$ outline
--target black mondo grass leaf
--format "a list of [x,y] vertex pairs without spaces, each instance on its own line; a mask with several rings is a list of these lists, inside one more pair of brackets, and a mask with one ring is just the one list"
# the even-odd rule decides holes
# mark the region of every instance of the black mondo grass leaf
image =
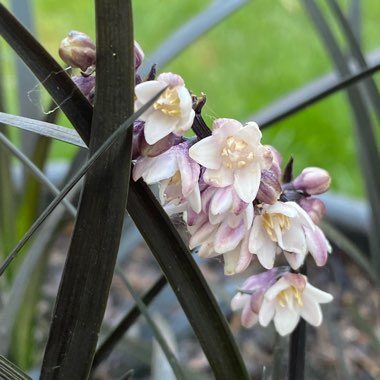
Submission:
[[[248,375],[238,349],[227,324],[208,286],[177,231],[173,227],[169,219],[149,189],[141,180],[135,183],[130,182],[130,186],[127,209],[152,251],[159,260],[162,269],[173,289],[176,289],[176,295],[194,330],[208,359],[215,376],[219,379],[248,379]],[[54,92],[57,77],[47,77],[41,74],[41,65],[44,73],[53,72],[56,64],[52,58],[42,59],[48,54],[23,27],[14,21],[12,15],[0,4],[0,31],[11,46],[18,46],[17,52],[28,66],[43,84],[53,98],[59,103]],[[75,101],[71,95],[75,87],[72,81],[67,82],[60,77],[62,94],[58,94],[66,100],[61,109],[68,116],[86,144],[89,142],[91,119],[92,115],[86,111],[90,105],[83,96],[78,96]],[[37,52],[32,58],[29,57],[29,49],[31,45]],[[147,228],[153,222],[156,229],[154,233]]]
[[0,354],[0,379],[9,380],[31,380],[31,378],[14,364],[2,356]]
[[[103,319],[116,262],[128,193],[132,146],[132,129],[128,128],[113,145],[113,149],[103,153],[102,160],[96,162],[86,175],[74,231],[66,261],[55,306],[41,371],[41,379],[61,378],[66,379],[86,379],[89,375],[101,324]],[[98,150],[126,118],[133,114],[134,102],[134,46],[131,1],[119,0],[110,4],[108,0],[96,0],[95,4],[97,44],[97,60],[96,93],[90,143],[90,155],[96,154]]]

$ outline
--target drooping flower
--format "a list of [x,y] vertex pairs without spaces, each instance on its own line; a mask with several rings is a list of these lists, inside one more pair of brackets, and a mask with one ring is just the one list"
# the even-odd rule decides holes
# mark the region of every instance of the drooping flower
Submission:
[[321,311],[320,304],[332,301],[333,297],[331,294],[322,291],[308,283],[307,277],[300,274],[292,273],[285,273],[280,279],[265,292],[259,312],[259,321],[262,326],[268,326],[272,318],[276,329],[281,336],[289,335],[296,327],[301,317],[313,326],[319,326],[322,322],[323,317]]
[[206,168],[203,178],[206,183],[216,187],[224,187],[233,185],[239,197],[246,203],[250,203],[255,199],[260,183],[262,169],[269,169],[272,163],[272,154],[269,148],[263,146],[260,142],[262,135],[256,123],[250,122],[244,126],[238,121],[231,119],[218,119],[214,121],[212,135],[201,140],[192,146],[189,152],[191,157],[200,164]]
[[258,322],[258,316],[264,297],[265,292],[273,285],[281,274],[286,272],[289,269],[286,267],[278,267],[249,277],[238,290],[238,293],[231,299],[231,309],[234,311],[242,309],[241,322],[244,327],[249,328]]
[[169,209],[173,213],[181,212],[185,210],[188,203],[195,212],[199,213],[201,209],[200,191],[198,182],[200,174],[200,168],[198,164],[189,157],[188,152],[189,147],[186,141],[172,147],[156,157],[141,157],[137,159],[133,169],[133,178],[136,182],[141,176],[147,184],[160,183],[160,197],[161,203],[165,206],[170,205]]
[[145,122],[144,132],[145,140],[152,145],[172,132],[178,135],[183,135],[192,125],[195,114],[192,108],[192,98],[184,83],[183,79],[178,75],[171,73],[162,73],[154,80],[148,81],[138,84],[135,88],[136,99],[135,104],[135,110],[139,109],[160,91],[167,87],[166,89],[148,110],[139,118]]
[[316,227],[305,211],[296,202],[281,202],[279,201],[272,205],[265,204],[257,209],[259,213],[255,215],[253,222],[249,240],[249,251],[256,255],[263,267],[267,269],[273,268],[276,254],[284,251],[286,257],[290,265],[294,270],[301,266],[308,251],[308,247],[304,227],[308,227],[312,234]]

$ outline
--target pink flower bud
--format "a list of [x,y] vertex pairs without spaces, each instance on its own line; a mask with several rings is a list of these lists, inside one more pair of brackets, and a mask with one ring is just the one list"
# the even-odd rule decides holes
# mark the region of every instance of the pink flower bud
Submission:
[[92,105],[94,101],[95,89],[95,76],[85,76],[79,75],[81,76],[74,76],[71,78],[73,81],[81,91],[85,97],[89,100]]
[[312,197],[308,197],[306,198],[302,198],[299,202],[300,206],[306,211],[314,223],[317,224],[321,221],[326,212],[326,208],[324,203],[320,199]]
[[67,64],[73,67],[78,67],[84,72],[91,66],[95,64],[96,60],[96,46],[92,41],[89,36],[84,33],[76,31],[71,31],[68,36],[61,43],[59,50],[59,54],[63,61]]
[[331,182],[331,178],[329,174],[326,170],[316,167],[308,167],[303,170],[299,176],[294,179],[292,183],[293,187],[297,190],[301,190],[310,195],[321,194],[328,190]]
[[161,154],[171,148],[171,147],[180,143],[184,140],[182,137],[172,133],[169,134],[152,145],[148,144],[143,135],[140,141],[140,151],[142,156],[155,157]]
[[282,191],[280,183],[277,176],[273,171],[269,170],[263,170],[262,172],[260,184],[257,194],[256,198],[260,201],[267,204],[275,204],[278,199]]
[[135,41],[134,42],[134,46],[135,64],[135,70],[137,70],[140,66],[141,65],[144,58],[144,53],[140,45]]

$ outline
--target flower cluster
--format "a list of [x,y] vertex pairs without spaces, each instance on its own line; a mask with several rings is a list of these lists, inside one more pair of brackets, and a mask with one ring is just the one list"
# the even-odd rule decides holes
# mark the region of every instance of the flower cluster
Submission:
[[[134,125],[133,142],[133,177],[135,181],[141,178],[148,184],[159,184],[159,200],[169,215],[181,214],[186,223],[189,235],[189,249],[197,249],[199,255],[206,258],[223,256],[225,275],[233,275],[244,271],[252,264],[262,267],[264,271],[247,279],[233,299],[231,305],[234,310],[242,308],[242,325],[248,328],[257,322],[266,327],[273,318],[276,330],[282,335],[291,334],[301,317],[317,327],[323,320],[319,304],[331,301],[332,296],[310,285],[307,278],[299,272],[308,254],[312,256],[317,266],[325,265],[332,248],[318,225],[325,212],[324,203],[316,196],[328,190],[330,183],[330,176],[325,170],[314,167],[305,168],[295,179],[292,174],[292,161],[281,171],[282,159],[274,147],[262,144],[262,134],[258,125],[254,121],[243,124],[236,120],[225,118],[215,119],[210,131],[200,114],[206,98],[193,96],[186,87],[184,80],[178,74],[162,73],[156,77],[153,69],[144,80],[136,73],[135,110],[139,109],[158,93],[163,91],[159,97]],[[94,67],[93,45],[81,34],[72,34],[71,45],[66,41],[62,48],[61,57],[68,63],[82,69],[82,75],[76,78],[76,82],[87,97],[91,96],[93,76],[88,73],[89,67]],[[135,51],[136,71],[144,58],[142,50],[136,42]],[[197,137],[189,138],[184,135],[192,128]],[[78,46],[84,46],[81,56]]]

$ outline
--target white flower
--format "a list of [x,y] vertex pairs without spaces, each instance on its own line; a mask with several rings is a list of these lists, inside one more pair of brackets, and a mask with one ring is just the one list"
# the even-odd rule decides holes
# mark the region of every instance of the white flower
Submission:
[[231,299],[231,309],[235,311],[242,308],[241,322],[244,327],[249,328],[258,322],[258,316],[264,297],[265,292],[275,283],[279,276],[289,269],[286,267],[281,267],[277,268],[274,268],[268,271],[253,275],[248,278],[239,289],[238,293]]
[[214,121],[212,135],[201,140],[192,146],[189,151],[190,157],[206,168],[203,178],[206,183],[216,187],[224,187],[233,185],[238,195],[244,202],[251,203],[255,198],[259,187],[261,176],[261,170],[265,169],[269,169],[272,163],[272,155],[271,151],[260,143],[262,135],[256,123],[250,122],[244,126],[236,120],[230,119],[218,119]]
[[309,249],[313,254],[320,255],[320,250],[314,245],[318,244],[322,245],[319,237],[315,239],[316,243],[312,243],[316,227],[308,215],[299,205],[294,202],[282,202],[278,201],[273,205],[263,205],[259,215],[255,215],[250,235],[249,244],[249,251],[256,254],[261,264],[267,269],[271,269],[274,264],[276,253],[283,251],[290,265],[294,270],[301,266]]
[[201,210],[201,202],[199,186],[198,182],[200,174],[200,166],[188,156],[188,144],[185,142],[173,146],[160,155],[153,157],[141,157],[137,159],[133,169],[133,178],[136,182],[141,176],[147,184],[160,183],[160,200],[170,214],[184,211],[188,204],[198,214]]
[[307,277],[300,274],[291,273],[287,273],[265,292],[259,313],[259,321],[262,326],[267,326],[273,318],[276,330],[282,336],[289,334],[295,329],[301,317],[313,326],[319,326],[323,320],[321,309],[319,304],[332,301],[333,296],[316,288],[308,283]]
[[189,129],[192,125],[195,114],[192,108],[192,98],[184,83],[183,79],[178,75],[171,73],[163,73],[158,76],[156,80],[148,81],[138,84],[135,88],[136,99],[135,104],[135,110],[139,109],[160,91],[169,86],[154,103],[140,118],[145,124],[144,130],[145,140],[152,145],[172,132],[176,134],[181,135]]

